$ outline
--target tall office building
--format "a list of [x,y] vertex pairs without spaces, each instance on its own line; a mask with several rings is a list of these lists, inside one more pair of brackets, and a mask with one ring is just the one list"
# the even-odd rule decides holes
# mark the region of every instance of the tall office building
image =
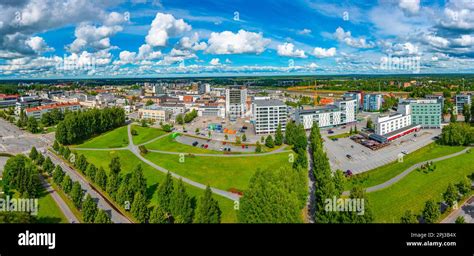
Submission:
[[252,109],[253,117],[255,120],[255,130],[256,134],[268,133],[272,133],[276,132],[278,125],[281,124],[282,131],[284,131],[286,127],[287,119],[287,107],[285,103],[279,100],[255,100],[252,105]]
[[243,117],[245,114],[247,110],[246,103],[247,95],[247,91],[246,87],[242,86],[231,86],[226,89],[226,115],[229,119],[234,120],[237,118]]
[[456,106],[458,114],[463,114],[464,106],[465,105],[470,105],[472,104],[471,99],[472,101],[472,95],[470,94],[457,94],[455,97]]

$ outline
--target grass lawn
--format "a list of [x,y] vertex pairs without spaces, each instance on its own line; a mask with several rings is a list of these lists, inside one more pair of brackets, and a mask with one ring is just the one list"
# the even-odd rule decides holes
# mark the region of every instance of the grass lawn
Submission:
[[38,216],[37,214],[38,222],[43,223],[68,223],[68,222],[61,210],[52,197],[45,189],[44,191],[42,191],[38,201],[39,207]]
[[444,146],[432,143],[422,148],[421,148],[416,151],[409,154],[404,157],[404,161],[400,163],[396,161],[361,174],[353,176],[346,184],[346,190],[350,190],[353,186],[358,185],[365,187],[371,187],[382,183],[396,176],[415,164],[421,162],[451,154],[458,152],[466,148],[461,146],[460,147]]
[[[147,180],[149,198],[152,197],[150,205],[155,205],[157,201],[156,194],[155,193],[159,183],[165,178],[165,174],[143,163],[128,150],[121,150],[119,151],[81,151],[78,153],[84,154],[90,163],[94,163],[98,167],[102,166],[108,172],[108,166],[113,156],[118,155],[121,160],[122,172],[125,173],[131,172],[135,166],[141,163],[144,170],[144,174]],[[219,203],[222,212],[221,221],[225,223],[235,223],[237,220],[236,213],[234,209],[234,202],[226,198],[214,194],[214,197]],[[205,192],[202,190],[193,186],[185,184],[188,193],[197,199]]]
[[337,139],[350,137],[352,135],[349,133],[344,133],[340,134],[331,136],[328,136],[329,139]]
[[133,142],[135,145],[139,145],[162,135],[166,134],[166,132],[162,130],[157,128],[147,127],[143,127],[136,125],[132,125],[132,129],[137,131],[139,135],[133,136]]
[[[145,145],[147,149],[154,150],[166,151],[171,152],[188,153],[197,154],[214,154],[221,155],[225,152],[216,150],[204,149],[199,147],[195,147],[178,142],[174,139],[170,135],[157,140],[149,144]],[[284,146],[276,146],[271,149],[266,147],[262,144],[262,153],[269,152],[279,149]],[[229,154],[254,154],[254,152],[232,152]],[[183,136],[189,136],[187,135],[180,135]]]
[[203,184],[208,184],[214,187],[227,191],[232,188],[243,191],[247,188],[251,177],[257,169],[276,169],[282,166],[290,165],[287,152],[270,155],[266,155],[253,157],[226,157],[194,156],[185,156],[184,163],[179,162],[180,155],[173,155],[149,152],[145,157],[151,161],[165,168],[190,179]]
[[195,147],[178,142],[177,142],[171,135],[164,137],[153,142],[145,145],[147,149],[154,150],[166,151],[171,152],[189,153],[202,154],[223,154],[223,152],[219,151],[212,150],[200,148],[201,147]]
[[76,146],[78,148],[117,148],[124,147],[128,146],[128,142],[127,125],[122,127],[118,128],[91,139],[80,145]]
[[457,183],[466,176],[474,173],[474,153],[472,152],[439,162],[435,163],[436,168],[433,172],[425,173],[422,171],[414,171],[397,183],[385,189],[368,194],[369,202],[374,213],[375,217],[375,222],[384,223],[399,222],[401,217],[406,210],[412,210],[415,214],[420,214],[427,200],[432,199],[438,201],[442,200],[442,193],[444,193],[449,183]]

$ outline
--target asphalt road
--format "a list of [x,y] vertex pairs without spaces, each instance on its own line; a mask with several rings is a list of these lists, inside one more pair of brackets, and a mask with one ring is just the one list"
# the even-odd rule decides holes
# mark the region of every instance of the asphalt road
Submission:
[[466,223],[474,223],[474,196],[473,196],[464,203],[463,205],[453,212],[440,223],[455,223],[455,221],[459,216],[463,216]]
[[43,187],[46,189],[47,193],[49,193],[60,209],[64,215],[67,219],[69,223],[79,223],[79,221],[68,206],[55,190],[52,187],[44,178],[41,178]]
[[[9,123],[2,119],[0,119],[0,136],[2,136],[0,143],[8,143],[7,145],[3,144],[0,144],[0,151],[16,154],[23,153],[28,154],[32,146],[35,146],[39,151],[44,152],[50,157],[54,164],[59,164],[63,169],[63,171],[69,175],[73,181],[79,181],[83,189],[93,197],[98,203],[98,207],[105,210],[110,214],[111,218],[114,223],[130,223],[130,221],[115,209],[105,200],[103,196],[98,193],[79,175],[62,160],[46,149],[52,145],[54,140],[54,136],[50,134],[45,135],[43,134],[36,135],[30,134]],[[62,210],[63,210],[60,204],[65,205],[65,203],[58,203],[58,204]],[[64,215],[68,216],[67,212],[63,211]],[[56,199],[63,201],[60,197]]]

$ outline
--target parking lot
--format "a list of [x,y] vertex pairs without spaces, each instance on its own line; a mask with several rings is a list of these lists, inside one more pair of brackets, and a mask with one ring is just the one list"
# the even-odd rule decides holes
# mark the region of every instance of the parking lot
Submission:
[[207,149],[211,150],[220,151],[224,151],[224,149],[229,149],[230,147],[230,152],[245,152],[249,153],[251,152],[255,152],[255,146],[249,146],[242,148],[242,146],[239,146],[227,143],[224,145],[221,141],[201,139],[193,137],[185,136],[179,136],[175,138],[177,142],[193,146],[194,141],[199,143],[195,146],[197,147],[201,147],[201,145],[208,145]]
[[19,153],[29,151],[33,145],[43,144],[43,141],[41,140],[41,136],[46,137],[46,135],[34,135],[22,132],[15,126],[0,118],[0,152]]
[[[325,140],[325,146],[330,163],[333,170],[339,169],[345,171],[350,170],[355,174],[364,172],[392,162],[397,160],[402,151],[406,151],[406,153],[410,153],[433,142],[433,137],[437,136],[441,133],[441,129],[425,129],[413,134],[408,135],[401,138],[390,143],[390,145],[378,150],[373,151],[366,147],[353,141],[349,138],[344,138],[334,141],[328,138],[328,135],[323,133],[323,137]],[[346,157],[350,154],[350,158]]]

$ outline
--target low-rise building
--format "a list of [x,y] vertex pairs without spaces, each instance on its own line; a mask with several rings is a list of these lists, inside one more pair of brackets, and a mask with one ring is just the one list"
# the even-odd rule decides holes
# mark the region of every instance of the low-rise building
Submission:
[[51,104],[47,105],[28,108],[24,111],[28,118],[29,117],[33,117],[37,119],[41,118],[43,114],[53,111],[55,109],[57,109],[63,112],[67,110],[72,111],[76,111],[81,109],[81,105],[78,103],[53,103],[55,104]]
[[172,114],[168,111],[159,106],[155,105],[151,105],[140,109],[138,111],[139,118],[142,119],[150,120],[156,123],[163,122],[165,122],[169,120]]
[[198,110],[198,116],[203,117],[219,117],[224,119],[225,117],[225,108],[222,106],[200,106]]
[[315,122],[320,127],[332,127],[345,124],[352,123],[356,121],[357,106],[357,100],[349,97],[345,97],[341,100],[336,101],[334,105],[319,106],[309,109],[297,109],[295,112],[295,120],[297,124],[302,123],[305,129],[310,129]]

